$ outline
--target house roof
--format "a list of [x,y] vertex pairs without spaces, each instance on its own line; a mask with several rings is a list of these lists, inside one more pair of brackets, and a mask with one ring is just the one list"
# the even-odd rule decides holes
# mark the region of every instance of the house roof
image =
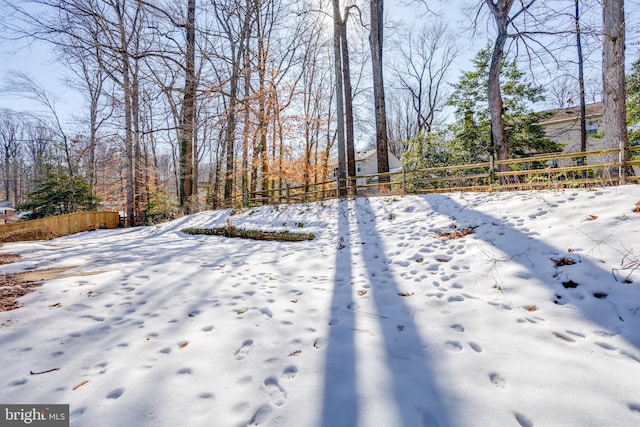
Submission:
[[[545,125],[577,120],[580,116],[580,106],[561,109],[547,110],[553,114],[548,118],[540,122],[541,125]],[[603,105],[601,101],[596,103],[588,104],[585,105],[585,118],[602,117],[603,111]]]
[[377,155],[377,151],[375,148],[370,150],[364,151],[359,151],[355,153],[356,161],[361,161],[373,155]]
[[[377,152],[376,148],[374,148],[369,150],[363,151],[357,151],[355,154],[356,161],[363,161],[372,156],[377,156]],[[335,158],[331,158],[328,163],[329,166],[337,165],[339,159]],[[389,150],[388,155],[390,158],[395,157]]]

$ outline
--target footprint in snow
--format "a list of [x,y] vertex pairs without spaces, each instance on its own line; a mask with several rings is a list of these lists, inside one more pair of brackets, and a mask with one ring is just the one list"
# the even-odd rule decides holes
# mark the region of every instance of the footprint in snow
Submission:
[[640,404],[632,403],[630,403],[627,405],[629,409],[633,412],[640,413]]
[[234,358],[237,360],[241,360],[245,358],[253,344],[253,340],[249,339],[248,339],[243,342],[241,347],[235,352]]
[[261,426],[266,424],[270,418],[273,411],[270,405],[265,404],[258,408],[247,425],[250,426]]
[[108,399],[115,400],[121,397],[124,392],[124,388],[118,388],[113,390],[105,397]]
[[287,379],[291,379],[295,378],[298,372],[298,368],[296,366],[292,365],[287,367],[283,370],[282,377]]
[[618,348],[610,344],[603,342],[595,342],[595,344],[602,348],[606,350],[617,350]]
[[262,314],[264,318],[269,320],[270,319],[274,316],[273,315],[270,309],[265,307],[259,309],[260,313]]
[[279,384],[275,377],[269,377],[264,380],[264,387],[273,403],[277,406],[282,406],[285,404],[287,396],[285,391]]
[[474,351],[477,353],[481,353],[483,351],[482,347],[478,344],[473,342],[469,342],[469,345],[472,349]]
[[533,423],[527,418],[521,414],[517,413],[514,413],[516,421],[518,422],[521,427],[533,427]]
[[447,341],[446,343],[447,347],[449,350],[458,352],[462,350],[462,345],[457,341]]
[[506,385],[506,381],[502,376],[497,373],[492,373],[488,376],[492,384],[499,388],[505,389]]

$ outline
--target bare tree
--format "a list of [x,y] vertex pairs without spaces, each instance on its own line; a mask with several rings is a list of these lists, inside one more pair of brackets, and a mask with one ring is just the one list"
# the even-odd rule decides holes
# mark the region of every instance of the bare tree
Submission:
[[65,163],[70,194],[69,202],[71,212],[75,212],[75,194],[74,177],[77,172],[77,162],[71,147],[71,141],[64,127],[58,112],[56,97],[49,92],[40,84],[24,73],[18,72],[14,72],[10,79],[6,83],[5,90],[6,92],[24,96],[35,101],[45,108],[45,112],[47,119],[36,117],[40,120],[46,120],[47,127],[54,130],[60,142],[59,144],[63,157]]
[[[603,29],[603,61],[602,65],[603,75],[603,115],[605,146],[611,148],[619,148],[621,159],[627,158],[629,154],[627,150],[626,101],[624,65],[625,34],[624,1],[620,0],[602,0]],[[620,181],[624,182],[625,171],[621,167],[619,173]]]
[[2,172],[2,181],[4,192],[3,200],[11,200],[16,204],[18,200],[17,171],[17,165],[24,133],[23,122],[16,114],[7,110],[2,110],[0,113],[0,154],[2,165],[1,174]]
[[420,27],[417,32],[412,29],[398,32],[397,39],[394,44],[396,48],[398,56],[393,67],[394,77],[400,89],[408,93],[411,101],[411,106],[416,118],[416,133],[423,131],[431,132],[433,125],[438,113],[442,111],[447,97],[446,88],[447,78],[460,49],[456,38],[443,21],[437,21],[432,24],[426,24]]
[[345,162],[345,137],[343,81],[342,60],[341,50],[342,46],[341,40],[342,26],[342,20],[339,0],[333,0],[333,35],[334,57],[334,64],[336,99],[337,138],[338,150],[337,184],[338,190],[338,194],[342,197],[346,195],[344,187],[345,183],[344,180],[346,175]]
[[[384,89],[383,66],[383,36],[384,18],[383,0],[370,0],[370,21],[371,29],[370,38],[371,58],[373,73],[373,80],[376,130],[376,144],[378,173],[389,173],[388,142],[386,111]],[[390,176],[386,175],[379,178],[380,182],[388,182]]]

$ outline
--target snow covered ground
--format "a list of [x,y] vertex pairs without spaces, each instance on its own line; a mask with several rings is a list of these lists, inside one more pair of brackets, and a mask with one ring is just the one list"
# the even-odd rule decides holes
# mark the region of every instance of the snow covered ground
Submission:
[[[89,232],[49,241],[5,244],[0,251],[23,255],[19,262],[0,267],[2,273],[70,266],[75,276],[50,280],[20,300],[21,309],[0,313],[0,403],[70,403],[71,426],[441,426],[638,426],[640,420],[640,213],[632,212],[640,198],[640,185],[602,189],[384,197],[303,205],[256,208],[233,214],[229,210],[204,212],[158,226]],[[229,219],[235,226],[253,229],[315,232],[314,241],[281,243],[182,234],[181,228],[223,226]]]

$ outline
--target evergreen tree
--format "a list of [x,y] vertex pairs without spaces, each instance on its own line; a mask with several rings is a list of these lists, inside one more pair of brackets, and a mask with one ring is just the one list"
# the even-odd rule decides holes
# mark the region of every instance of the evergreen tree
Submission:
[[[548,116],[547,113],[536,113],[531,110],[531,105],[544,99],[542,87],[536,86],[525,78],[525,74],[518,69],[515,61],[505,60],[501,68],[501,88],[504,104],[503,118],[505,123],[505,129],[510,150],[509,157],[516,158],[538,153],[560,151],[563,147],[546,137],[544,130],[539,122]],[[447,104],[455,107],[456,122],[453,126],[453,131],[469,161],[485,161],[494,154],[491,136],[491,125],[487,93],[489,66],[491,56],[489,47],[478,52],[473,62],[474,69],[463,74],[458,83],[454,87],[454,91]]]
[[89,211],[96,210],[98,206],[98,201],[92,192],[91,187],[80,175],[74,175],[71,184],[74,188],[71,192],[69,175],[64,171],[55,171],[51,169],[36,181],[36,189],[28,195],[27,201],[17,207],[21,210],[30,212],[26,219],[35,219],[71,213],[79,211]]
[[627,123],[630,129],[629,134],[629,145],[640,145],[640,58],[632,65],[632,72],[627,78]]

